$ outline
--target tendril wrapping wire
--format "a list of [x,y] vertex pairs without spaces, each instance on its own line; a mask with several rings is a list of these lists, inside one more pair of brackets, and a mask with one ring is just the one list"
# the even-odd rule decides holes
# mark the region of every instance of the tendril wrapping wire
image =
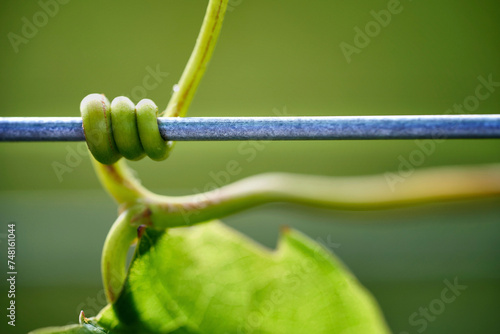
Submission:
[[114,163],[122,157],[132,160],[140,160],[147,154],[152,160],[160,161],[167,158],[173,143],[169,141],[164,141],[160,134],[157,121],[158,108],[152,100],[143,99],[135,106],[129,98],[121,96],[116,98],[111,102],[102,94],[90,94],[83,99],[80,106],[84,132],[88,148],[96,160],[103,164],[109,165]]

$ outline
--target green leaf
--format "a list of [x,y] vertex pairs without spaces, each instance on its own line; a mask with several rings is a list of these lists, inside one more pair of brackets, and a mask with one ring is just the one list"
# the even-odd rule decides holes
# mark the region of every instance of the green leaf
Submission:
[[[215,333],[219,334],[250,333],[293,333],[366,334],[389,333],[381,312],[372,297],[334,256],[321,246],[298,232],[287,229],[283,233],[276,251],[269,251],[221,223],[214,221],[196,227],[172,229],[164,232],[148,229],[142,237],[137,247],[123,290],[115,303],[106,307],[97,318],[97,323],[111,333]],[[61,331],[44,333],[74,333]]]
[[114,305],[102,312],[99,323],[115,332],[129,331],[159,333],[365,333],[387,333],[388,331],[377,305],[369,294],[345,268],[329,253],[322,247],[296,231],[288,230],[282,235],[277,252],[269,251],[217,221],[189,228],[175,229],[164,232],[149,230],[142,237],[132,263],[124,289]]

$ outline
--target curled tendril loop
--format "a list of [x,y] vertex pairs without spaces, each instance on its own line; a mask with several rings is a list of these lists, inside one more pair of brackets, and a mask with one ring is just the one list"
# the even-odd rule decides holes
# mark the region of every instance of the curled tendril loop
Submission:
[[110,104],[108,99],[103,94],[90,94],[83,99],[80,106],[84,132],[88,147],[95,159],[101,163],[107,165],[112,164],[119,160],[122,156],[130,160],[140,160],[147,154],[152,160],[161,161],[168,157],[172,142],[166,141],[161,137],[157,122],[158,108],[154,102],[148,99],[143,99],[135,106],[129,98],[121,96],[114,99]]

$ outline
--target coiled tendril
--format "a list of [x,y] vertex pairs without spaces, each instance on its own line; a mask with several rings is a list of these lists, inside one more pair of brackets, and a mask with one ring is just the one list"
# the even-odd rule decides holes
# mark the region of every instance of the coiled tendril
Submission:
[[147,154],[152,160],[161,161],[168,157],[173,142],[163,140],[160,134],[157,121],[158,108],[152,100],[143,99],[135,106],[129,98],[121,96],[114,99],[110,104],[108,99],[103,94],[90,94],[83,99],[80,106],[84,132],[88,147],[95,159],[101,163],[107,165],[112,164],[119,160],[122,156],[130,160],[140,160]]

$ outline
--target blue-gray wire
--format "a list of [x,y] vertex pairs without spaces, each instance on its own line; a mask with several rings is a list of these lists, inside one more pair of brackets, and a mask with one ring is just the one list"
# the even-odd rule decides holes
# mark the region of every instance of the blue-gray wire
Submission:
[[[241,140],[341,140],[364,139],[439,139],[445,138],[457,139],[500,138],[500,115],[439,115],[417,116],[340,116],[318,117],[218,117],[186,118],[158,118],[160,133],[165,140],[178,141],[218,141]],[[2,117],[0,121],[0,141],[84,141],[84,137],[81,118],[73,117]]]

